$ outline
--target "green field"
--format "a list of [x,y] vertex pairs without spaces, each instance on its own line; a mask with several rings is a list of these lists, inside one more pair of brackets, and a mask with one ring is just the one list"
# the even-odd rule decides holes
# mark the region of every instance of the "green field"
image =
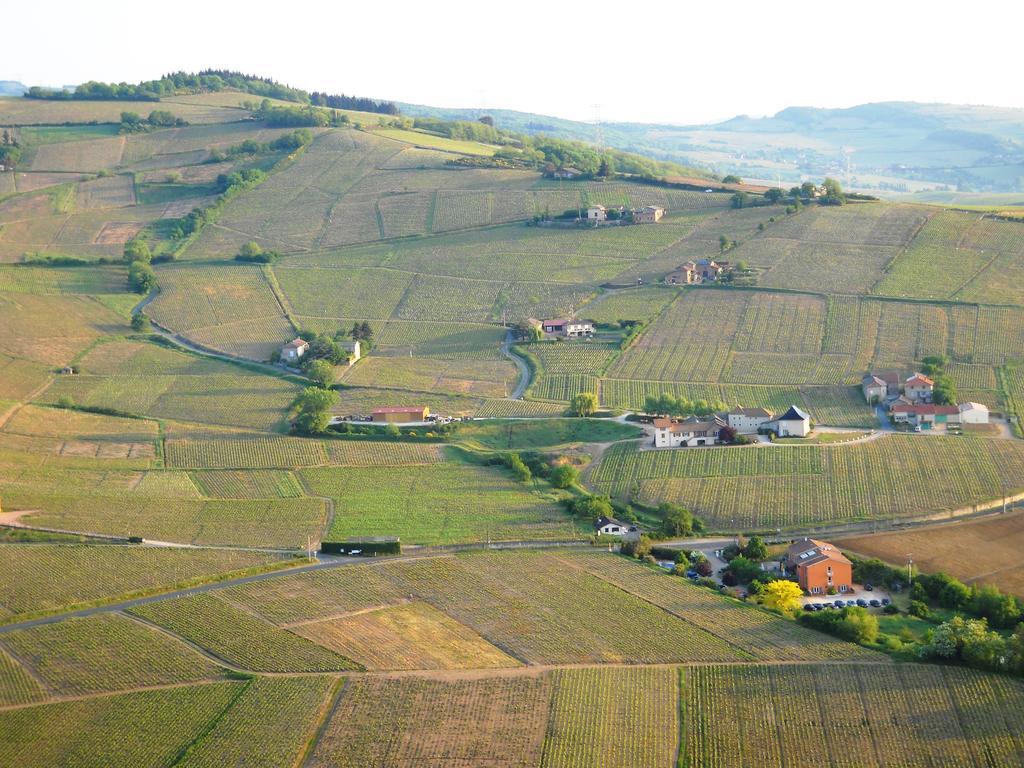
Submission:
[[323,468],[304,469],[298,474],[311,493],[332,498],[335,508],[333,520],[324,538],[333,539],[354,536],[399,536],[405,542],[427,544],[454,543],[484,540],[570,540],[581,536],[576,526],[543,490],[531,484],[518,483],[500,470],[452,463],[416,466]]

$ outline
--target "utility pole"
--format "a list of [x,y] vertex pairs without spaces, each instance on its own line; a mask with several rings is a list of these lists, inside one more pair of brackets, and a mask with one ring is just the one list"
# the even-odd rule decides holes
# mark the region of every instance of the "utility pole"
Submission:
[[907,558],[908,580],[908,584],[912,584],[913,578],[913,572],[912,568],[913,564],[912,555],[908,552]]

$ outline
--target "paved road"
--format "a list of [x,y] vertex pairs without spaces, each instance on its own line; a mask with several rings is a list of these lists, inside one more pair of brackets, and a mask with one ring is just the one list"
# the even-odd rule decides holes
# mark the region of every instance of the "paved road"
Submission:
[[509,330],[502,345],[501,350],[504,355],[515,363],[520,375],[519,381],[509,399],[517,400],[522,399],[525,392],[530,382],[530,372],[529,368],[523,359],[511,351],[511,344],[513,340],[513,332]]

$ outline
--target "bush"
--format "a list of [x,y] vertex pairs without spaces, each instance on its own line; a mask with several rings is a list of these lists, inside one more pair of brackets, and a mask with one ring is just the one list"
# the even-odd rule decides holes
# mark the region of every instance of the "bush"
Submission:
[[899,608],[895,605],[891,603],[883,607],[883,613],[890,615],[896,615],[900,613]]
[[150,265],[142,261],[135,261],[130,264],[128,271],[128,286],[131,291],[142,294],[149,293],[156,285],[156,277],[155,273]]
[[636,539],[628,540],[622,543],[620,551],[623,554],[641,559],[651,554],[652,548],[652,542],[646,535],[642,535]]
[[550,474],[550,481],[553,486],[560,489],[566,489],[572,487],[578,482],[580,474],[579,470],[574,466],[570,464],[561,464],[553,469]]
[[919,600],[912,600],[909,605],[908,612],[911,616],[917,617],[923,619],[928,619],[930,615],[930,610],[927,604]]

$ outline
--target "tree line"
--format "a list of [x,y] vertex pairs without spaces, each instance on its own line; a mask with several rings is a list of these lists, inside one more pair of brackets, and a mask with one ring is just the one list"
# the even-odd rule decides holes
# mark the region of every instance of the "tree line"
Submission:
[[54,100],[98,100],[157,101],[163,97],[184,93],[216,92],[231,89],[266,98],[340,109],[347,109],[391,115],[396,115],[400,112],[394,102],[373,100],[368,98],[306,91],[279,83],[270,78],[228,70],[207,69],[196,73],[174,72],[157,79],[134,84],[87,81],[70,90],[33,86],[24,94],[28,98]]

